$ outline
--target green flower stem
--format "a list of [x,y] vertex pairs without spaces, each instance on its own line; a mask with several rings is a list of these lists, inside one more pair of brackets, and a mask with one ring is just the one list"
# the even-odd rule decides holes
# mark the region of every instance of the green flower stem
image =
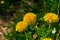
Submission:
[[49,24],[49,29],[51,29],[51,24]]
[[51,31],[51,24],[49,24],[48,30],[46,32],[45,36],[46,38]]
[[26,40],[28,40],[28,37],[26,32],[24,31],[26,38]]

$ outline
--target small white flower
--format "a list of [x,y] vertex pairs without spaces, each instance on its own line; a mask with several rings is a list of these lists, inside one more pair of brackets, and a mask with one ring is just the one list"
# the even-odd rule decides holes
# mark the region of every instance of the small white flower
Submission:
[[56,32],[56,30],[52,30],[52,34],[55,34]]

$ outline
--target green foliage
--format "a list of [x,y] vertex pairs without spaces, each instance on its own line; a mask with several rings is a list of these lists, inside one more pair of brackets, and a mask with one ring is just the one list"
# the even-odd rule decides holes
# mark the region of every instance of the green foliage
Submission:
[[[0,5],[1,9],[0,9],[0,12],[8,12],[10,14],[11,10],[14,18],[14,24],[10,24],[8,25],[8,28],[12,28],[12,30],[6,34],[7,34],[6,37],[8,40],[34,40],[34,38],[33,38],[33,34],[35,34],[36,33],[38,37],[37,40],[42,40],[43,38],[52,38],[53,40],[56,40],[57,34],[60,32],[59,30],[60,30],[60,21],[58,23],[52,23],[52,24],[49,24],[43,21],[43,16],[44,16],[44,14],[48,13],[49,12],[55,13],[58,14],[60,18],[60,14],[59,13],[60,12],[60,5],[59,5],[58,0],[36,0],[36,1],[35,0],[18,0],[16,1],[16,0],[11,0],[11,2],[8,1],[8,0],[4,0],[5,2],[4,4],[0,4],[1,6]],[[15,27],[16,27],[17,22],[24,20],[22,18],[23,18],[24,14],[28,12],[32,12],[35,13],[37,15],[37,19],[36,19],[37,20],[35,25],[29,25],[29,26],[26,31],[22,32],[22,33],[18,32],[15,31]],[[54,30],[54,28],[56,29],[56,33],[55,34],[52,33],[52,30]],[[60,38],[58,38],[60,40]],[[13,11],[13,10],[15,10]],[[14,12],[14,11],[16,11]],[[16,2],[16,3],[15,2]],[[59,5],[59,6],[58,6]],[[6,14],[6,13],[5,13]],[[59,36],[60,37],[60,36]]]

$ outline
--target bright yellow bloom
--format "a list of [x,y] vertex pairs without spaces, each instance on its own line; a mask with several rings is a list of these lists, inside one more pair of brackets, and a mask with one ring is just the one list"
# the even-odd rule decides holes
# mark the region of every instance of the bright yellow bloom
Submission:
[[25,31],[27,29],[28,23],[27,23],[23,21],[19,22],[18,22],[16,26],[16,31],[21,32]]
[[58,15],[57,15],[53,13],[48,13],[44,15],[46,16],[42,17],[45,19],[43,20],[50,23],[54,22],[58,22],[59,20],[59,19]]
[[5,1],[1,1],[1,4],[5,3],[3,2]]
[[25,21],[30,25],[35,23],[36,21],[36,15],[33,13],[26,13],[24,17],[23,16],[23,21]]
[[54,40],[50,38],[49,38],[45,38],[42,40]]

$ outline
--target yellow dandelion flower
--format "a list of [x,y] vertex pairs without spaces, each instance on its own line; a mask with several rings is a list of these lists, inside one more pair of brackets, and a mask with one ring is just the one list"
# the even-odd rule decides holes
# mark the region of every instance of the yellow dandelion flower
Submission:
[[59,20],[59,19],[58,15],[57,15],[53,13],[48,13],[44,15],[46,16],[42,17],[45,19],[43,20],[50,23],[54,22],[58,22]]
[[28,25],[29,24],[23,21],[19,22],[18,22],[16,26],[16,31],[21,32],[25,31]]
[[1,4],[5,3],[3,2],[5,1],[1,1]]
[[43,40],[52,40],[54,39],[48,38],[43,38]]
[[24,17],[23,16],[23,21],[25,21],[30,25],[35,23],[36,21],[36,15],[33,13],[26,13]]

